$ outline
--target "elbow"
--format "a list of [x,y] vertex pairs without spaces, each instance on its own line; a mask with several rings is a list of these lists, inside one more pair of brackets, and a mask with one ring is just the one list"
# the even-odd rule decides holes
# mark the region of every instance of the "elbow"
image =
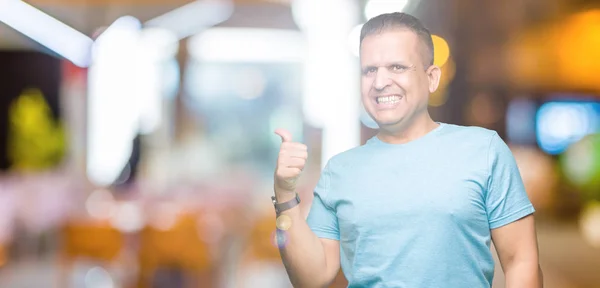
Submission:
[[538,280],[539,278],[538,286],[539,288],[543,288],[543,282],[544,284],[543,277],[543,272],[540,265],[538,265]]
[[312,277],[304,279],[300,279],[298,278],[294,279],[290,279],[294,288],[328,288],[333,282],[334,281],[330,279],[326,279],[329,277],[325,277],[325,273],[324,273],[318,277]]
[[543,275],[542,270],[540,266],[537,262],[533,263],[527,262],[523,262],[519,263],[515,263],[508,268],[505,273],[506,279],[506,287],[509,288],[543,288]]
[[298,288],[328,288],[331,284],[330,282],[325,279],[317,278],[319,279],[314,278],[316,279],[306,279],[306,281],[292,281],[293,287]]

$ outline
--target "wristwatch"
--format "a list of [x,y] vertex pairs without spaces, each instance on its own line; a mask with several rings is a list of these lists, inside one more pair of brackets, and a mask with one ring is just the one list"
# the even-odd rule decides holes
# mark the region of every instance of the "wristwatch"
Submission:
[[291,200],[288,201],[283,203],[278,203],[276,197],[274,196],[271,197],[274,206],[277,214],[290,209],[300,204],[300,198],[298,193],[296,193],[296,197]]

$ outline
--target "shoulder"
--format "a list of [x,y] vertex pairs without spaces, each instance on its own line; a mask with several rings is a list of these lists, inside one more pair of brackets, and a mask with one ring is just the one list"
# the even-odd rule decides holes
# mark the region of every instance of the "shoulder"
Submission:
[[451,139],[456,146],[464,148],[460,150],[471,156],[472,154],[477,152],[479,156],[486,159],[487,164],[486,166],[493,168],[499,163],[511,163],[513,160],[513,155],[508,145],[499,135],[495,130],[488,129],[480,127],[472,126],[448,125],[448,129],[444,129],[448,139]]
[[495,130],[485,128],[476,126],[465,126],[450,124],[446,124],[444,128],[441,132],[440,139],[444,142],[445,146],[451,146],[452,147],[466,149],[466,151],[478,151],[488,153],[496,146],[504,143],[502,139]]
[[481,127],[475,126],[466,126],[451,124],[443,124],[446,126],[441,131],[442,135],[450,139],[459,141],[464,142],[478,142],[489,143],[495,138],[499,138],[497,132],[493,130]]
[[447,124],[440,132],[440,149],[446,153],[447,157],[456,161],[468,163],[477,167],[487,167],[489,162],[489,158],[496,154],[499,149],[503,150],[506,145],[496,131],[482,127],[472,126],[464,126],[451,124]]

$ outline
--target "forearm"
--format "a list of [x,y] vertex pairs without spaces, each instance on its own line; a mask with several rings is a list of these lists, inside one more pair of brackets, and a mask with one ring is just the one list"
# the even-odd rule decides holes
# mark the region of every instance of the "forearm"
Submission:
[[[282,227],[287,231],[277,234],[283,234],[284,239],[277,238],[280,248],[281,257],[290,279],[294,287],[307,288],[318,288],[327,286],[329,278],[327,258],[332,259],[332,255],[327,255],[324,245],[328,245],[326,250],[329,254],[333,249],[329,247],[329,243],[324,244],[311,230],[299,206],[281,212],[279,220],[288,217],[291,222],[291,226]],[[274,187],[277,203],[285,203],[296,197],[297,180],[305,166],[308,157],[307,146],[300,143],[292,142],[292,135],[286,130],[278,128],[275,132],[282,140],[274,176]],[[340,254],[335,249],[334,253]]]
[[506,268],[505,274],[506,282],[506,288],[543,288],[543,275],[541,269],[537,263],[538,262],[521,262],[519,263],[515,263]]
[[294,286],[299,288],[306,287],[310,288],[323,287],[328,285],[327,273],[323,271],[328,271],[327,266],[325,253],[323,245],[317,236],[311,230],[302,214],[299,206],[297,206],[280,214],[290,216],[292,223],[291,227],[284,233],[285,237],[285,241],[281,241],[278,236],[281,256],[289,277]]

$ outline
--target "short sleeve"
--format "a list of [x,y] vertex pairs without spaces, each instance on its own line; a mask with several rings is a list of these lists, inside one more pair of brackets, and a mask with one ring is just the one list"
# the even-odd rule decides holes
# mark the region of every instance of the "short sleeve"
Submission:
[[488,187],[486,195],[486,207],[490,229],[498,228],[511,223],[535,212],[535,210],[529,199],[524,187],[522,179],[513,155],[506,143],[494,132],[490,143],[488,155],[488,164],[490,176],[488,180]]
[[314,197],[307,220],[308,225],[315,234],[320,238],[324,238],[336,240],[340,239],[337,216],[333,208],[328,205],[327,198],[330,187],[330,163],[328,163],[322,172],[319,180],[314,192]]

